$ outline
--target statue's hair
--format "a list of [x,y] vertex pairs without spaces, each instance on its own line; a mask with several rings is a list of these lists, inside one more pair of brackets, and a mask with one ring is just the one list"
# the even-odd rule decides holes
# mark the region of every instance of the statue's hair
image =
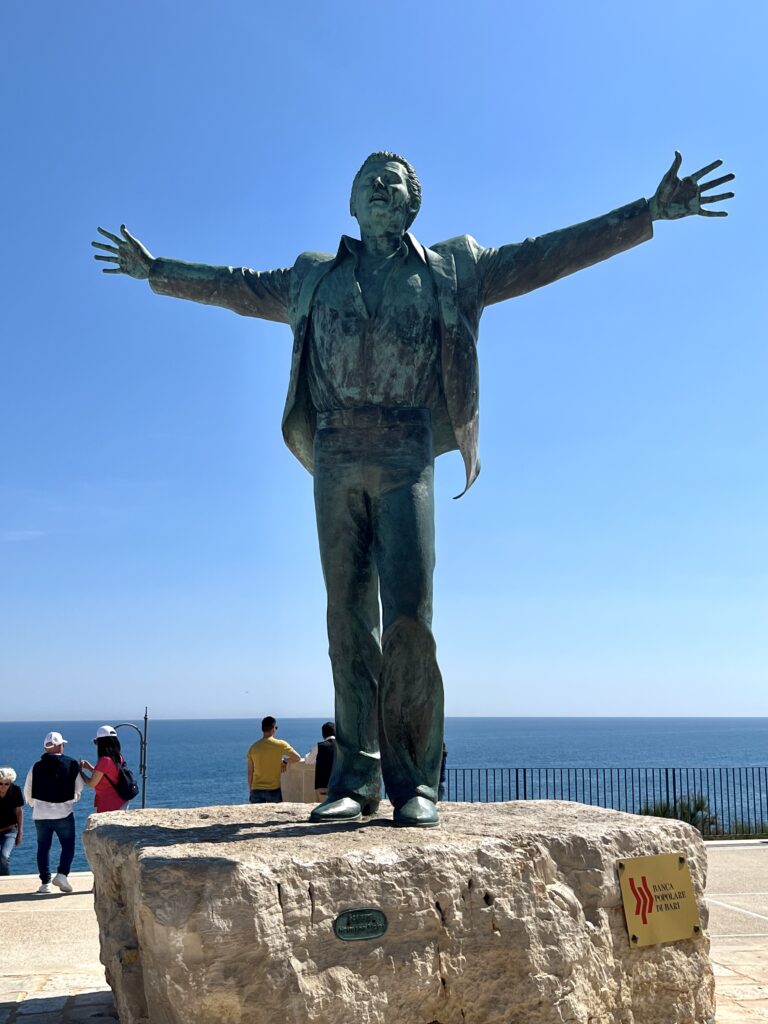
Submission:
[[412,165],[403,157],[391,151],[378,151],[372,153],[365,159],[357,172],[353,181],[350,197],[350,212],[354,217],[353,204],[354,194],[358,181],[366,166],[373,161],[390,161],[399,163],[406,169],[408,187],[412,205],[412,211],[406,224],[406,228],[410,227],[419,211],[421,204],[421,183]]

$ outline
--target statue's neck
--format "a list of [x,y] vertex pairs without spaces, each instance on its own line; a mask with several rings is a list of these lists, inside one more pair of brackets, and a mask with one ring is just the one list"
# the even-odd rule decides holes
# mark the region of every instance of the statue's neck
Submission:
[[400,231],[398,232],[379,234],[373,234],[365,232],[361,232],[364,255],[365,254],[371,257],[382,258],[390,256],[399,251],[403,242],[404,233]]

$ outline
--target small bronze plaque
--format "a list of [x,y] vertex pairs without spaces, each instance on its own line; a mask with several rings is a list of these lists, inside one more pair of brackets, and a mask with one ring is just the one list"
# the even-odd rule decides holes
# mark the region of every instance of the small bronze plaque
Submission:
[[388,925],[387,918],[383,912],[374,908],[366,908],[344,911],[334,921],[334,934],[341,940],[350,941],[365,940],[380,937],[386,932]]

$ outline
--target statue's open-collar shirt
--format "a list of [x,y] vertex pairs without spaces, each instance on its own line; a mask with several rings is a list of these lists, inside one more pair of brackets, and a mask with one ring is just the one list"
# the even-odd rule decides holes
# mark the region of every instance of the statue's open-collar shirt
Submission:
[[440,352],[437,302],[430,270],[421,248],[404,238],[400,250],[382,264],[373,290],[362,291],[357,271],[362,242],[345,235],[341,241],[332,269],[320,281],[313,300],[308,358],[308,382],[314,407],[319,411],[352,408],[369,405],[432,407],[440,388]]

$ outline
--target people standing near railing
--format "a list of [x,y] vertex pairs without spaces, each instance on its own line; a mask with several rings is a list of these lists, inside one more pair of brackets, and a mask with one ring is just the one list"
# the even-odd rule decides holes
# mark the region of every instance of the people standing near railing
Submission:
[[438,801],[442,801],[445,799],[447,790],[446,776],[447,748],[443,741],[440,769],[438,791]]
[[334,761],[336,727],[334,721],[328,721],[321,726],[322,740],[317,743],[305,757],[305,764],[315,765],[315,775],[314,780],[315,794],[317,801],[324,801],[328,794],[328,788]]
[[[65,894],[74,891],[68,877],[75,851],[75,825],[73,807],[80,798],[84,785],[78,762],[63,753],[65,741],[60,732],[52,731],[47,734],[44,741],[44,753],[28,772],[24,787],[24,795],[27,803],[32,807],[37,836],[37,863],[41,884],[37,890],[38,895],[52,893],[51,882]],[[61,849],[57,872],[52,881],[49,863],[50,852],[54,834],[58,838]]]
[[17,776],[15,770],[10,767],[0,767],[0,876],[10,875],[10,858],[14,849],[21,844],[23,836],[23,809],[24,799],[21,790],[15,783]]
[[117,786],[120,766],[125,762],[121,752],[121,747],[115,728],[109,725],[103,725],[97,729],[93,742],[96,746],[98,758],[95,766],[85,759],[79,761],[82,774],[86,785],[95,790],[94,799],[94,808],[97,813],[124,809],[129,803],[118,793]]
[[286,741],[278,740],[275,736],[278,726],[275,717],[267,716],[261,722],[262,739],[252,744],[247,753],[247,772],[250,803],[261,803],[282,802],[282,793],[280,785],[280,777],[287,764],[301,761],[301,757]]

